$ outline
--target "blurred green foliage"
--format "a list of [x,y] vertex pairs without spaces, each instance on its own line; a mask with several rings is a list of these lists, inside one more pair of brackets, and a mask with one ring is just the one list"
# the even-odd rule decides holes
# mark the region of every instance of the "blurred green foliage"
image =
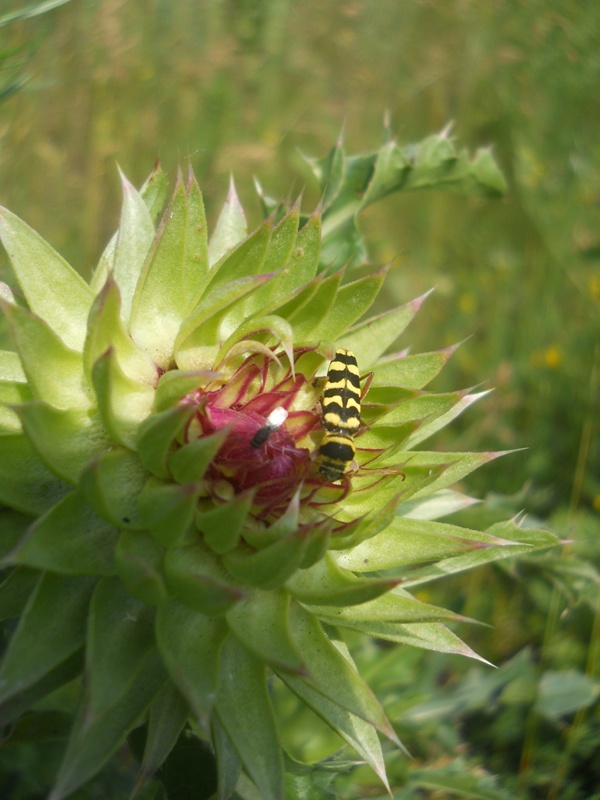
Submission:
[[[287,196],[291,186],[304,191],[304,211],[318,203],[321,192],[300,154],[323,158],[344,129],[347,152],[374,151],[382,141],[384,110],[401,144],[416,141],[454,121],[457,141],[472,150],[491,144],[509,182],[509,193],[502,201],[427,191],[393,195],[367,209],[359,220],[373,263],[394,262],[387,304],[406,301],[437,287],[411,331],[415,351],[448,345],[471,335],[444,370],[437,388],[485,383],[497,389],[450,429],[445,445],[457,450],[528,447],[528,451],[495,461],[468,485],[515,496],[495,503],[552,515],[555,528],[576,540],[569,554],[500,565],[434,586],[426,595],[469,616],[493,622],[493,628],[471,629],[468,643],[502,668],[495,672],[405,648],[387,649],[366,641],[361,666],[381,697],[395,697],[399,731],[416,758],[412,765],[399,755],[389,773],[398,798],[465,796],[500,800],[510,797],[586,800],[597,797],[599,580],[600,444],[598,434],[600,387],[600,4],[551,0],[479,2],[475,0],[351,0],[337,5],[307,0],[215,0],[197,4],[182,0],[79,0],[36,16],[22,13],[0,28],[0,201],[32,225],[87,276],[116,225],[120,203],[116,161],[139,184],[158,156],[170,174],[188,158],[201,178],[209,212],[221,204],[232,172],[245,207],[252,207],[254,174],[271,197]],[[379,796],[371,776],[351,767],[344,752],[308,775],[298,768],[298,797],[307,785],[329,787],[332,770],[341,798]],[[289,741],[296,757],[324,757],[335,747],[311,720],[309,742]],[[11,789],[9,766],[26,775],[40,754],[30,750],[3,754],[5,790]],[[110,773],[84,796],[123,797],[122,775]],[[51,716],[39,742],[50,757],[60,738],[60,719]],[[41,774],[21,796],[36,797],[45,781]],[[14,0],[9,9],[22,12],[31,6]],[[261,203],[256,199],[254,224],[261,219]]]

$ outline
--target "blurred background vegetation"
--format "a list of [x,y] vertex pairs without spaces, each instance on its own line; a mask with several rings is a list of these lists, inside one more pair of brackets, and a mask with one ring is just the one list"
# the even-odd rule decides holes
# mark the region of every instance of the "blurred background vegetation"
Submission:
[[[488,506],[515,512],[522,508],[553,522],[560,532],[577,540],[567,557],[499,567],[459,583],[440,585],[433,599],[496,625],[492,632],[467,639],[491,660],[505,664],[512,693],[502,706],[501,679],[472,678],[481,689],[467,714],[463,703],[433,714],[437,757],[444,760],[456,745],[458,708],[467,738],[474,728],[474,757],[498,773],[520,773],[510,787],[525,797],[600,798],[570,781],[600,739],[598,721],[585,722],[598,697],[597,685],[566,684],[578,699],[539,720],[546,675],[579,670],[576,680],[598,678],[598,652],[589,642],[598,639],[598,513],[600,509],[600,91],[600,3],[563,0],[347,0],[342,3],[289,0],[55,0],[33,5],[2,0],[0,24],[0,202],[25,219],[87,277],[118,221],[121,196],[116,164],[139,186],[158,158],[171,176],[189,159],[197,174],[212,222],[233,173],[252,226],[261,220],[253,175],[273,197],[304,189],[304,210],[318,203],[318,191],[299,153],[323,157],[344,130],[347,152],[376,149],[382,140],[385,112],[401,144],[415,142],[453,122],[458,143],[472,149],[490,144],[510,184],[505,199],[491,200],[435,191],[394,195],[366,211],[361,223],[373,264],[393,262],[384,304],[405,302],[436,287],[402,344],[416,351],[440,348],[467,338],[433,388],[493,386],[496,390],[451,427],[441,449],[528,449],[491,464],[468,484],[472,493],[494,493]],[[394,667],[416,694],[459,677],[440,678],[440,661],[417,654],[413,674],[410,660]],[[545,744],[543,762],[560,760],[559,775],[530,777],[536,742]],[[515,659],[530,683],[511,683]],[[511,753],[505,764],[489,756],[500,747]],[[9,271],[5,260],[0,263],[0,277]]]

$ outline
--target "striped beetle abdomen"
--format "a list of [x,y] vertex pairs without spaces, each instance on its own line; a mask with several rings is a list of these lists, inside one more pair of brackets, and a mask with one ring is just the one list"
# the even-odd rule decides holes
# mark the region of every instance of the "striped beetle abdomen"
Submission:
[[321,462],[319,472],[327,480],[331,482],[342,478],[349,464],[354,460],[355,446],[353,439],[360,426],[360,402],[361,396],[359,374],[356,358],[351,351],[339,348],[329,366],[326,383],[322,395],[322,422],[325,432],[319,451]]

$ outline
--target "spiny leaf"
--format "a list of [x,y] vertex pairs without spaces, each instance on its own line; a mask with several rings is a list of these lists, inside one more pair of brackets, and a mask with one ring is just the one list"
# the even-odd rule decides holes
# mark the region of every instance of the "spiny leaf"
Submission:
[[182,485],[169,481],[165,481],[152,477],[147,481],[138,498],[138,508],[141,520],[144,525],[160,543],[166,547],[179,544],[188,539],[196,509],[197,501],[201,488],[199,484],[189,483]]
[[207,617],[191,610],[177,601],[169,600],[159,606],[156,619],[156,639],[163,659],[173,682],[189,703],[197,719],[202,723],[206,723],[216,698],[219,674],[220,649],[227,632],[226,626],[222,619]]
[[231,631],[246,648],[257,657],[278,668],[288,672],[301,673],[305,672],[301,655],[294,645],[290,636],[288,615],[289,607],[289,595],[282,590],[267,591],[254,590],[248,597],[235,605],[227,614],[227,622]]
[[177,364],[180,369],[199,369],[212,366],[218,349],[217,345],[220,337],[220,326],[225,316],[240,303],[243,298],[257,289],[273,276],[268,275],[252,275],[235,279],[211,291],[203,298],[182,323],[174,348]]
[[238,494],[230,501],[205,510],[200,508],[196,516],[196,526],[202,533],[206,543],[217,555],[222,555],[236,547],[238,543],[253,502],[254,492],[247,492]]
[[0,671],[0,702],[5,702],[33,685],[79,649],[85,640],[86,621],[88,605],[96,580],[89,577],[65,577],[46,573],[41,576],[37,587],[29,601],[4,657]]
[[31,389],[38,398],[59,408],[74,408],[85,409],[90,407],[92,400],[92,393],[83,376],[83,367],[81,354],[68,347],[56,333],[42,319],[20,307],[0,300],[0,306],[6,314],[19,355]]
[[155,538],[145,531],[135,530],[122,532],[116,548],[115,556],[118,575],[130,594],[148,604],[153,606],[161,604],[167,599],[168,595],[163,572],[163,563],[165,548],[158,543]]
[[151,356],[155,363],[164,368],[168,367],[172,358],[173,346],[181,324],[205,280],[208,270],[206,221],[201,193],[194,178],[191,177],[186,187],[180,179],[137,286],[132,309],[131,331],[134,338]]
[[0,584],[0,621],[17,618],[21,616],[27,603],[39,580],[38,571],[22,567],[18,567],[6,572]]
[[380,622],[400,622],[405,623],[435,621],[455,621],[462,618],[452,611],[419,601],[406,592],[397,587],[387,593],[374,599],[361,604],[345,607],[315,606],[309,606],[312,613],[335,624],[342,620],[350,620]]
[[298,571],[288,581],[286,585],[288,589],[295,598],[304,604],[317,605],[342,606],[360,604],[387,592],[397,584],[397,580],[388,578],[369,580],[356,578],[352,573],[337,566],[335,561],[327,553],[324,558],[315,563],[311,568]]
[[290,687],[295,694],[312,709],[368,763],[380,779],[388,791],[390,791],[380,742],[374,726],[323,696],[308,684],[297,680]]
[[184,429],[195,410],[192,405],[179,405],[161,412],[154,413],[141,423],[138,432],[137,449],[143,464],[147,469],[159,478],[169,478],[170,474],[167,463],[176,440]]
[[116,529],[95,513],[81,495],[76,491],[61,500],[34,523],[13,551],[4,559],[4,563],[19,564],[66,575],[110,575],[115,573],[114,551],[118,534]]
[[337,650],[323,630],[317,619],[294,600],[290,608],[290,629],[295,646],[301,652],[308,671],[309,678],[305,679],[285,673],[278,673],[284,682],[293,690],[299,681],[315,689],[326,698],[368,722],[397,744],[398,739],[381,706],[369,688],[358,675],[354,666]]
[[487,533],[505,540],[505,544],[449,558],[415,571],[404,583],[405,587],[417,586],[434,580],[488,563],[515,555],[521,555],[560,544],[560,540],[550,531],[519,527],[513,522],[499,523],[488,529]]
[[389,356],[378,362],[374,368],[373,387],[386,386],[400,387],[406,389],[421,389],[429,383],[441,370],[457,348],[453,346],[429,353],[422,353],[404,356]]
[[338,292],[342,276],[340,271],[320,281],[318,292],[310,304],[307,304],[288,314],[288,319],[292,322],[296,341],[311,340],[313,333],[326,317],[334,305]]
[[140,194],[121,172],[123,196],[122,211],[115,252],[113,272],[121,293],[121,309],[124,319],[129,320],[131,315],[133,299],[146,258],[155,236],[153,221],[147,206]]
[[51,473],[42,461],[23,433],[0,435],[0,501],[7,506],[28,514],[41,515],[72,490],[71,486]]
[[230,250],[245,238],[247,234],[247,225],[243,209],[241,205],[232,178],[227,198],[215,227],[208,246],[209,260],[211,268]]
[[[87,318],[93,297],[92,291],[77,272],[34,231],[25,223],[6,209],[0,208],[0,236],[9,256],[17,278],[31,310],[46,321],[52,330],[68,347],[81,352],[85,338]],[[69,298],[69,313],[65,314],[64,304],[65,298]]]
[[157,367],[148,354],[135,343],[125,328],[121,315],[121,303],[119,287],[110,273],[103,287],[95,298],[89,318],[87,335],[84,350],[84,367],[88,380],[91,380],[94,363],[109,349],[113,348],[118,354],[119,365],[131,379],[154,385],[158,379]]
[[466,551],[478,550],[500,545],[509,544],[505,540],[455,525],[430,521],[409,519],[398,515],[375,539],[370,538],[350,550],[345,550],[336,554],[338,564],[348,570],[367,572],[434,561],[456,555]]
[[60,410],[39,400],[20,405],[16,410],[28,437],[43,460],[55,474],[72,484],[76,485],[83,470],[91,461],[111,447],[113,443],[103,426],[96,410]]
[[184,728],[189,711],[189,706],[179,692],[171,682],[167,681],[158,693],[150,706],[148,718],[148,727],[143,756],[134,791],[134,795],[150,780],[163,763],[175,745],[180,734]]
[[154,698],[164,685],[166,677],[162,663],[155,650],[151,650],[133,677],[126,691],[116,704],[103,707],[91,720],[85,702],[80,707],[54,787],[48,800],[61,800],[73,792],[98,772],[123,743],[129,731],[136,726]]
[[429,293],[428,293],[404,305],[370,318],[351,327],[344,335],[343,345],[355,353],[361,371],[371,368],[401,334],[415,316],[422,303]]
[[[332,306],[313,332],[313,337],[326,341],[336,341],[345,334],[348,327],[368,311],[378,294],[388,272],[386,267],[371,274],[342,286],[339,290]],[[344,346],[348,346],[344,336]]]
[[246,596],[246,591],[240,588],[227,574],[214,554],[199,541],[193,543],[169,548],[165,560],[165,575],[168,587],[179,600],[191,609],[212,616],[224,613]]
[[153,646],[154,610],[129,594],[117,577],[101,579],[96,586],[90,605],[87,632],[86,657],[86,682],[87,724],[94,724],[94,718],[99,715],[108,707],[117,705],[123,700]]
[[141,490],[149,476],[141,464],[138,455],[123,449],[114,449],[105,453],[88,467],[81,476],[80,489],[88,501],[99,515],[119,527],[143,528],[137,506],[137,499]]
[[131,449],[135,449],[140,423],[151,414],[154,398],[154,390],[146,384],[129,378],[120,367],[115,351],[111,348],[98,359],[93,366],[92,377],[98,404],[98,409],[105,427],[115,441]]
[[219,719],[238,752],[246,770],[258,788],[264,800],[283,800],[283,760],[266,682],[265,666],[236,641],[232,636],[225,643],[222,653],[221,685],[216,707]]

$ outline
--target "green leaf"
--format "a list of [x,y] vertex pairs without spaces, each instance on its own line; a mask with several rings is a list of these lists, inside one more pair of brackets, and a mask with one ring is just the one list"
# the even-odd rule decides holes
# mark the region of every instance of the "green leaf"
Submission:
[[263,266],[265,261],[273,227],[271,219],[267,219],[261,226],[231,250],[227,251],[208,273],[206,286],[204,290],[205,295],[209,294],[233,281],[245,277],[255,276],[264,271]]
[[281,586],[300,565],[304,557],[308,541],[307,532],[302,529],[297,529],[287,536],[265,547],[257,552],[242,544],[236,549],[225,554],[223,558],[224,565],[229,573],[235,578],[256,587],[266,589],[273,589]]
[[182,446],[170,457],[168,466],[173,478],[180,483],[184,483],[200,481],[209,465],[226,439],[230,428],[224,428],[214,433],[189,442]]
[[560,540],[551,532],[544,530],[539,530],[517,526],[514,521],[508,521],[491,526],[486,532],[506,541],[504,544],[449,558],[414,571],[403,583],[404,587],[417,586],[453,574],[474,568],[478,566],[515,555],[528,555],[535,550],[544,549],[561,544]]
[[184,604],[195,611],[212,616],[224,613],[246,596],[246,592],[237,586],[237,581],[232,581],[215,555],[199,541],[192,544],[170,548],[166,555],[164,564],[166,581],[171,592]]
[[165,550],[150,534],[144,531],[135,530],[123,532],[119,540],[115,554],[118,574],[128,591],[135,597],[150,605],[160,605],[168,596],[163,573],[163,561]]
[[402,503],[402,515],[406,518],[414,519],[433,520],[462,510],[480,502],[479,500],[472,498],[450,489],[443,489],[426,498],[422,498],[414,501],[407,501]]
[[32,521],[30,516],[10,508],[0,506],[0,530],[2,534],[0,538],[0,559],[4,557],[15,548],[30,526]]
[[159,162],[157,162],[152,172],[148,177],[140,189],[140,194],[147,206],[153,221],[157,220],[163,210],[166,200],[168,186],[168,182],[165,174]]
[[386,788],[390,792],[381,745],[376,730],[374,726],[342,707],[329,700],[306,683],[296,680],[290,687],[299,698],[311,708],[369,764]]
[[73,654],[45,673],[43,677],[24,690],[15,694],[4,702],[0,703],[0,723],[4,727],[16,722],[22,715],[29,711],[41,700],[80,676],[82,672],[84,651],[82,646]]
[[397,584],[398,580],[390,578],[368,580],[355,577],[352,573],[340,568],[329,553],[308,569],[301,570],[294,574],[287,582],[286,586],[292,595],[302,603],[312,605],[345,606],[363,603],[387,592]]
[[[243,341],[253,335],[260,334],[268,334],[270,339],[275,339],[284,349],[290,363],[293,363],[293,351],[294,329],[286,320],[275,315],[255,316],[238,326],[227,340],[222,345],[215,359],[216,365],[218,370],[223,359],[234,350],[237,343],[243,346]],[[271,357],[271,352],[267,351]]]
[[218,789],[217,796],[218,800],[228,800],[233,794],[239,781],[242,765],[239,756],[216,714],[212,720],[212,740],[216,756],[218,775]]
[[331,702],[358,716],[376,728],[398,745],[399,741],[389,721],[375,696],[367,685],[359,676],[354,665],[335,646],[324,632],[318,620],[293,600],[290,609],[290,629],[295,646],[302,655],[310,676],[306,679],[277,671],[280,678],[294,691],[300,681],[300,691],[305,684],[316,690]]
[[[290,255],[284,269],[278,264],[274,267],[280,270],[265,288],[266,296],[271,300],[270,304],[265,300],[266,310],[269,312],[281,306],[282,298],[288,299],[290,295],[294,295],[315,277],[319,261],[321,234],[321,218],[319,213],[315,212],[297,233]],[[275,264],[271,259],[271,247],[277,247],[278,237],[278,232],[288,218],[287,216],[273,232],[270,246],[264,268],[274,271],[271,266]],[[260,291],[256,297],[262,297]],[[287,314],[282,314],[283,318],[287,318]],[[294,212],[292,208],[290,215]]]
[[[158,163],[141,188],[140,193],[146,204],[152,220],[154,224],[160,215],[165,204],[168,186],[166,176],[160,165]],[[117,231],[113,236],[106,247],[92,276],[90,283],[93,293],[98,294],[114,267],[115,257],[119,232]]]
[[221,684],[216,706],[217,715],[239,755],[249,776],[254,782],[265,800],[283,800],[283,788],[284,780],[283,761],[274,716],[269,697],[264,664],[255,658],[233,638],[229,637],[224,644],[221,656]]
[[[184,370],[195,370],[212,367],[219,348],[218,343],[224,337],[221,328],[224,318],[241,304],[242,299],[256,290],[272,277],[271,275],[252,275],[234,280],[208,292],[183,322],[175,344],[175,354],[178,368]],[[231,330],[235,329],[236,324],[231,324]],[[238,318],[237,325],[242,320]],[[226,335],[232,332],[227,330]]]
[[112,437],[118,442],[131,449],[135,449],[140,423],[151,414],[154,400],[154,390],[145,383],[129,378],[120,367],[115,351],[111,347],[95,363],[92,370],[92,379],[98,403],[98,408],[104,425]]
[[[411,497],[411,501],[427,496],[446,488],[459,481],[471,472],[505,453],[499,452],[468,453],[462,452],[444,453],[429,451],[396,451],[387,453],[372,463],[377,467],[385,467],[391,462],[395,465],[400,464],[406,476],[406,481],[416,480],[420,476],[432,476],[433,479],[424,483],[423,488],[417,490]],[[403,514],[403,505],[398,508],[398,514]]]
[[[17,217],[6,209],[0,209],[0,237],[8,254],[21,288],[31,310],[46,322],[55,334],[61,339],[65,346],[81,352],[85,340],[88,313],[93,299],[93,293],[77,272],[34,231]],[[64,308],[67,302],[67,314]]]
[[289,629],[289,595],[282,590],[264,592],[255,589],[249,596],[235,605],[226,615],[229,628],[243,646],[254,655],[276,668],[299,674],[305,672],[302,658],[292,641]]
[[202,533],[206,544],[218,555],[222,555],[236,547],[251,509],[254,497],[254,492],[244,492],[234,496],[230,501],[205,510],[199,509],[196,518],[196,526]]
[[164,411],[156,413],[149,417],[140,425],[138,433],[137,449],[143,464],[149,471],[160,478],[169,478],[170,474],[167,463],[176,440],[183,431],[196,409],[191,405],[179,405]]
[[115,573],[114,551],[118,534],[116,529],[94,513],[90,506],[78,492],[74,492],[60,501],[34,523],[13,551],[4,559],[4,563],[19,564],[66,575],[111,575]]
[[324,279],[320,280],[318,292],[310,302],[286,316],[293,326],[295,341],[306,341],[319,336],[316,332],[333,307],[337,297],[342,276],[341,270]]
[[173,346],[182,322],[197,297],[208,271],[206,220],[201,193],[194,177],[191,174],[186,187],[179,181],[158,233],[151,253],[138,283],[133,304],[131,330],[135,341],[151,355],[154,362],[164,368],[168,368],[173,358]]
[[227,198],[215,227],[208,246],[209,261],[211,268],[230,250],[243,240],[247,234],[247,223],[232,178]]
[[84,468],[93,460],[115,444],[104,429],[97,410],[61,410],[40,401],[25,403],[16,409],[26,434],[43,460],[53,473],[72,484],[76,485]]
[[298,203],[296,203],[276,226],[273,230],[264,262],[261,270],[266,273],[274,273],[275,277],[259,291],[254,294],[248,308],[249,313],[263,312],[269,301],[277,291],[277,285],[287,291],[282,285],[281,278],[288,275],[290,262],[295,263],[294,255],[298,251],[295,247],[300,216]]
[[404,623],[438,621],[456,621],[464,618],[452,611],[420,601],[398,587],[384,595],[358,605],[343,607],[317,606],[308,606],[311,612],[332,624],[336,625],[343,620],[379,622],[399,622]]
[[191,370],[187,371],[172,369],[161,376],[156,387],[155,400],[155,411],[159,412],[167,410],[185,399],[189,394],[193,395],[199,389],[213,381],[222,377],[219,373],[212,370]]
[[28,514],[37,515],[44,513],[63,497],[72,490],[71,486],[55,476],[48,470],[23,433],[0,435],[0,502],[10,507]]
[[32,397],[32,393],[22,369],[18,354],[7,351],[0,351],[0,431],[8,433],[21,431],[21,424],[15,411],[8,406],[18,404],[30,401]]
[[336,624],[342,627],[357,631],[363,634],[387,641],[439,652],[461,655],[489,664],[486,660],[479,656],[441,622],[404,623],[361,620],[339,619]]
[[138,509],[143,524],[161,544],[167,547],[181,543],[188,539],[196,509],[198,496],[201,490],[201,485],[189,483],[182,485],[154,478],[150,478],[146,483],[138,498]]
[[109,577],[99,581],[94,591],[90,605],[87,632],[86,657],[86,724],[94,724],[94,719],[102,714],[105,709],[123,702],[135,677],[140,671],[154,645],[154,610],[136,598],[131,596],[117,577]]
[[148,728],[142,760],[134,789],[135,795],[150,780],[163,763],[176,744],[177,740],[185,725],[189,710],[188,704],[171,682],[167,681],[154,699],[149,710]]
[[26,605],[39,580],[39,573],[35,570],[19,567],[3,573],[2,580],[0,584],[0,621],[17,618],[21,616]]
[[406,449],[411,449],[437,432],[445,427],[474,403],[478,401],[489,393],[488,390],[474,394],[468,394],[463,396],[450,408],[444,413],[430,417],[411,434],[407,438],[403,446]]
[[123,203],[114,260],[113,273],[121,295],[121,312],[125,321],[130,319],[135,291],[149,251],[155,236],[153,221],[147,206],[140,194],[121,172],[121,179],[123,194]]
[[103,767],[110,758],[121,746],[130,730],[137,726],[154,698],[164,685],[166,678],[161,660],[155,650],[151,650],[137,671],[119,702],[114,705],[104,707],[91,717],[85,702],[80,707],[54,787],[48,800],[62,800],[86,782]]
[[387,386],[400,387],[406,389],[421,389],[426,385],[440,372],[456,349],[456,345],[437,351],[405,356],[394,355],[386,357],[375,366],[372,387]]
[[[330,309],[313,332],[313,337],[324,341],[336,341],[347,331],[348,327],[365,314],[373,303],[379,292],[389,269],[384,268],[364,277],[341,286]],[[346,347],[345,335],[340,341]]]
[[404,305],[370,318],[353,326],[344,334],[343,345],[355,353],[361,371],[371,368],[401,334],[413,319],[429,292]]
[[204,731],[197,734],[185,728],[179,737],[174,748],[161,768],[157,780],[149,788],[145,796],[154,796],[157,788],[162,788],[169,800],[189,800],[190,796],[198,800],[215,800],[217,787],[217,768],[215,756],[212,748],[206,739]]
[[545,672],[540,681],[535,706],[536,712],[555,720],[595,704],[600,694],[600,684],[592,679],[587,675],[575,669],[549,670]]
[[227,632],[226,625],[222,619],[210,618],[191,610],[179,602],[170,600],[160,605],[157,611],[156,624],[156,640],[163,659],[174,684],[187,700],[199,722],[206,725],[215,701],[219,677],[220,650]]
[[494,546],[505,545],[506,541],[487,534],[453,525],[425,520],[418,520],[397,516],[385,529],[377,534],[376,538],[369,538],[351,549],[337,552],[335,557],[340,567],[358,572],[369,572],[438,560],[459,554],[465,551],[480,550]]
[[16,382],[25,383],[27,379],[22,367],[19,355],[15,351],[0,350],[0,381],[11,383]]
[[48,403],[62,409],[74,408],[85,409],[89,408],[92,402],[91,388],[84,379],[81,354],[67,347],[43,320],[20,307],[0,300],[0,305],[6,314],[15,343],[25,372],[34,395]]
[[360,447],[369,450],[387,449],[394,446],[409,450],[412,443],[428,437],[427,429],[435,432],[437,420],[452,412],[459,403],[464,400],[464,394],[460,392],[449,392],[432,394],[426,393],[405,399],[375,420],[367,419],[372,428],[360,436]]
[[466,774],[464,767],[459,767],[460,773],[456,774],[451,766],[446,768],[434,769],[411,770],[409,774],[410,785],[415,787],[418,792],[420,788],[426,790],[431,789],[434,794],[445,796],[449,793],[465,800],[514,800],[515,796],[513,792],[495,788],[493,784],[496,780],[487,774]]
[[103,287],[95,299],[89,316],[88,329],[84,350],[84,367],[87,378],[91,381],[94,363],[110,348],[115,350],[120,367],[129,378],[153,386],[158,379],[158,369],[148,354],[135,343],[125,328],[121,315],[121,302],[119,289],[112,275],[109,274]]
[[4,657],[0,671],[0,703],[4,703],[32,686],[78,650],[84,644],[88,604],[96,581],[88,577],[65,577],[45,573],[41,578],[26,607]]
[[116,448],[104,454],[89,466],[82,474],[80,482],[80,489],[88,501],[101,517],[122,528],[143,528],[137,506],[138,497],[149,476],[141,464],[138,455],[125,450]]

